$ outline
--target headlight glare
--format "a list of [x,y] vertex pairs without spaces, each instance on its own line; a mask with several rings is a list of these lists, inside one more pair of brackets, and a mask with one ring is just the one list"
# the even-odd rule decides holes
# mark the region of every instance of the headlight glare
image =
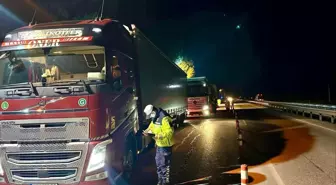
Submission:
[[203,108],[203,110],[209,110],[209,106],[208,105],[204,105]]

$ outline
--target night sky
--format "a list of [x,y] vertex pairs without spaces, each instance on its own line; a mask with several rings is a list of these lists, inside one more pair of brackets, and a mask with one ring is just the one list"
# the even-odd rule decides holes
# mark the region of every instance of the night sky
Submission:
[[[328,51],[334,50],[335,45],[328,45],[326,41],[332,40],[327,36],[335,21],[331,20],[331,11],[327,11],[327,5],[321,1],[302,1],[240,0],[202,1],[180,0],[118,0],[106,0],[104,17],[116,17],[120,20],[131,23],[136,23],[154,43],[166,53],[172,60],[181,55],[194,61],[197,76],[206,76],[219,87],[235,94],[249,97],[261,92],[267,100],[327,102],[328,98],[328,83],[331,87],[332,99],[336,100],[336,90],[335,59],[328,56]],[[0,0],[3,5],[15,14],[24,22],[29,22],[35,7],[39,7],[37,15],[37,22],[71,19],[95,13],[99,8],[101,0],[33,0]],[[0,33],[20,26],[20,21],[9,21],[8,15],[5,17],[0,4]],[[17,7],[17,2],[26,2],[26,6]],[[241,29],[236,29],[236,25],[241,25]]]

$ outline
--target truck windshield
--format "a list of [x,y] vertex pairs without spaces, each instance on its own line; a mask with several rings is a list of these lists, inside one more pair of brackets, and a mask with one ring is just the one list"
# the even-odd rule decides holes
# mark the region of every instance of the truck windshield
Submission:
[[87,80],[89,76],[105,76],[105,61],[104,48],[95,46],[82,46],[80,47],[62,47],[50,49],[35,49],[25,50],[9,51],[4,53],[0,53],[0,85],[11,85],[21,83],[30,83],[38,84],[42,82],[42,77],[46,78],[46,82],[51,84],[55,82],[59,82],[73,80]]
[[208,94],[208,88],[203,86],[203,84],[199,84],[201,85],[188,85],[187,91],[188,95],[188,97],[194,97],[203,96],[207,96]]

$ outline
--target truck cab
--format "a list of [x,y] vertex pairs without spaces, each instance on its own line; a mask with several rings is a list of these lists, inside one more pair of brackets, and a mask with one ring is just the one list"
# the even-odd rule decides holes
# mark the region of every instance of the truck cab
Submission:
[[[133,25],[125,25],[116,20],[108,19],[92,20],[67,21],[37,24],[19,28],[7,34],[0,49],[0,184],[7,185],[19,184],[96,185],[113,185],[120,181],[127,181],[128,174],[130,174],[138,153],[142,151],[152,142],[152,138],[142,136],[141,132],[148,124],[143,116],[143,109],[148,104],[153,104],[165,110],[178,118],[185,116],[186,104],[186,74],[174,64]],[[156,70],[149,70],[152,65],[164,66],[166,74]],[[153,80],[153,75],[162,77]],[[173,83],[176,88],[169,88]]]
[[216,86],[212,84],[210,84],[206,78],[207,77],[193,77],[195,78],[190,78],[186,81],[188,81],[187,91],[188,101],[188,107],[187,111],[188,117],[207,117],[215,114],[216,113],[217,105],[217,93]]

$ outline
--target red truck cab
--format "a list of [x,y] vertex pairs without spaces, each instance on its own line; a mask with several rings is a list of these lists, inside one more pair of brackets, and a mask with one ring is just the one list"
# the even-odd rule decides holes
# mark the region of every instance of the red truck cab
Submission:
[[[69,21],[38,24],[17,29],[7,34],[0,49],[0,184],[7,185],[19,184],[86,185],[110,185],[115,184],[119,181],[126,181],[131,171],[138,154],[152,141],[150,137],[143,137],[141,132],[148,124],[143,117],[143,107],[150,103],[160,107],[176,117],[177,121],[182,121],[186,108],[186,81],[185,73],[166,58],[134,25],[126,26],[115,20],[105,19],[103,20]],[[164,74],[157,70],[149,70],[154,64],[165,67],[167,73]],[[152,76],[162,76],[153,83]],[[179,88],[169,88],[173,84]],[[155,95],[151,92],[156,88]]]
[[187,111],[188,117],[207,117],[215,114],[216,113],[217,105],[217,93],[216,86],[212,84],[209,84],[207,79],[204,77],[193,77],[195,78],[190,78],[186,81],[188,81],[187,95],[188,93],[188,107]]

